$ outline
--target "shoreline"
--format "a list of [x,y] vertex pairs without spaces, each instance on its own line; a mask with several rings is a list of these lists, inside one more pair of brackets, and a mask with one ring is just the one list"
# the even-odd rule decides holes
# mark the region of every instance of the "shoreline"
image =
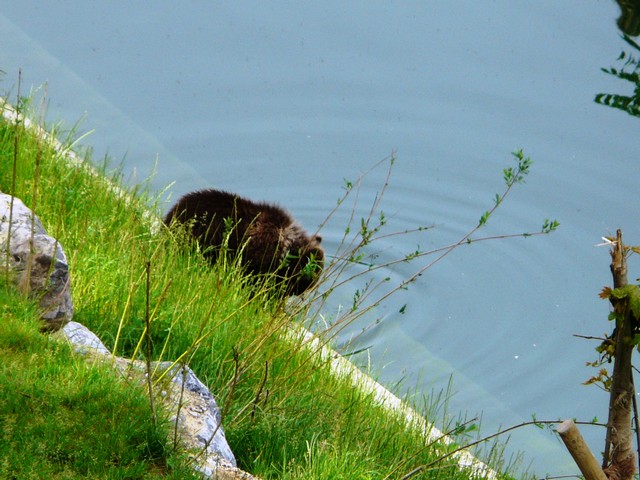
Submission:
[[[404,417],[408,427],[417,430],[430,442],[437,440],[448,445],[453,443],[452,439],[446,435],[415,410],[367,374],[358,369],[354,364],[326,345],[321,345],[320,340],[309,331],[298,325],[294,328],[290,329],[286,336],[302,336],[305,346],[310,352],[317,351],[322,359],[330,359],[331,371],[333,375],[339,378],[348,378],[355,387],[365,394],[373,395],[376,403],[382,406],[390,413],[397,413]],[[85,169],[97,177],[102,177],[91,164],[82,159],[72,148],[67,148],[52,134],[26,116],[19,114],[13,106],[4,98],[0,98],[0,107],[3,117],[6,121],[16,123],[21,122],[25,128],[34,132],[40,138],[60,154],[71,167]],[[472,475],[494,480],[500,475],[465,449],[454,454],[460,469],[470,470]],[[152,232],[157,232],[162,220],[146,209],[144,216]],[[101,178],[116,197],[128,200],[130,196],[119,187],[111,183],[105,178]]]

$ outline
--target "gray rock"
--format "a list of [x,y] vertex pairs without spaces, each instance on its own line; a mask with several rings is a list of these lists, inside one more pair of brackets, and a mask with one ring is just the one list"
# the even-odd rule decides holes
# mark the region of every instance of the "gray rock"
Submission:
[[[219,467],[237,466],[235,457],[228,444],[223,430],[221,426],[221,413],[213,396],[207,387],[202,383],[191,369],[186,366],[174,365],[170,362],[161,362],[156,367],[157,371],[166,372],[167,378],[171,379],[171,388],[172,394],[166,396],[165,403],[170,404],[169,411],[177,413],[178,423],[179,428],[190,432],[189,438],[185,440],[189,449],[207,452],[201,456],[204,461],[198,462],[200,471],[207,476],[212,476]],[[175,421],[175,414],[171,420]]]
[[[227,479],[254,479],[251,475],[237,469],[235,457],[228,444],[221,423],[221,413],[213,396],[207,387],[201,382],[190,368],[185,366],[175,365],[170,362],[152,362],[153,379],[163,378],[158,384],[161,392],[156,392],[170,416],[171,422],[176,422],[179,438],[183,448],[189,451],[194,461],[194,468],[206,478]],[[72,344],[76,351],[100,361],[111,362],[127,379],[135,381],[145,381],[146,367],[145,362],[113,356],[96,335],[83,325],[76,322],[70,322],[63,327],[61,332]]]
[[70,277],[68,263],[63,248],[57,240],[48,235],[38,217],[17,198],[0,192],[0,274],[9,276],[12,283],[22,292],[40,300],[41,316],[46,325],[45,330],[57,330],[72,319],[73,308],[70,290]]
[[94,352],[106,355],[110,355],[110,352],[96,335],[85,326],[77,322],[72,321],[63,326],[63,333],[70,341],[74,347],[75,351],[79,353],[89,353]]

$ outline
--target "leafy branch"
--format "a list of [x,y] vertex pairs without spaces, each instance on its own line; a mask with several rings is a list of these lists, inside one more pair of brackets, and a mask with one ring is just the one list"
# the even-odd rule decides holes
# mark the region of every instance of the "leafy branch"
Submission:
[[[418,266],[409,277],[394,285],[389,285],[391,278],[385,275],[382,279],[369,279],[359,284],[350,307],[339,311],[335,320],[327,326],[324,337],[326,344],[338,335],[350,323],[378,306],[399,290],[404,290],[427,270],[461,246],[483,241],[548,234],[559,228],[559,221],[545,219],[539,231],[474,237],[478,230],[484,226],[516,185],[524,183],[533,162],[521,149],[511,153],[516,164],[503,169],[504,191],[495,195],[492,207],[483,213],[476,225],[455,242],[429,250],[416,249],[388,261],[377,262],[377,253],[371,253],[372,245],[390,237],[429,230],[434,226],[420,226],[399,232],[385,233],[384,229],[388,219],[380,209],[382,199],[387,189],[395,159],[394,155],[379,162],[354,182],[345,180],[343,195],[320,227],[322,228],[351,195],[356,196],[343,237],[331,262],[326,265],[319,284],[321,288],[314,291],[305,299],[294,300],[290,305],[294,310],[298,307],[300,314],[313,322],[322,311],[331,293],[337,289],[381,269],[386,269],[401,263],[411,263],[428,256],[435,257],[430,261]],[[356,211],[364,178],[374,168],[388,161],[388,169],[381,189],[375,196],[366,217],[357,218]],[[316,313],[309,314],[307,310],[312,306]],[[390,287],[380,291],[385,284]],[[399,310],[404,313],[406,305]]]
[[[640,59],[632,54],[622,51],[616,60],[623,63],[622,68],[601,68],[602,71],[634,85],[634,91],[632,96],[623,95],[606,93],[600,93],[596,95],[594,101],[598,104],[607,106],[624,111],[633,116],[640,117]],[[630,45],[635,51],[640,52],[640,45],[625,33],[622,37],[626,43]]]

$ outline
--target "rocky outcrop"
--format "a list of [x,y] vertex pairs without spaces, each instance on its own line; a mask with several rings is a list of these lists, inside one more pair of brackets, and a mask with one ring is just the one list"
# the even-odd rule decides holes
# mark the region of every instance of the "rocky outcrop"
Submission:
[[70,290],[70,275],[66,256],[62,247],[57,240],[47,233],[41,222],[21,200],[0,192],[0,275],[4,275],[22,292],[34,298],[39,298],[39,304],[42,310],[41,316],[45,323],[44,330],[57,330],[72,319],[73,308]]
[[[236,459],[227,442],[221,424],[221,413],[212,394],[188,366],[174,365],[170,362],[151,362],[153,379],[161,379],[155,394],[162,402],[171,422],[176,425],[182,448],[191,453],[195,469],[207,478],[224,479],[254,479],[251,475],[236,468]],[[62,332],[74,346],[76,351],[99,361],[110,362],[130,381],[144,382],[147,368],[144,362],[113,356],[96,335],[78,322],[70,322],[63,328]]]

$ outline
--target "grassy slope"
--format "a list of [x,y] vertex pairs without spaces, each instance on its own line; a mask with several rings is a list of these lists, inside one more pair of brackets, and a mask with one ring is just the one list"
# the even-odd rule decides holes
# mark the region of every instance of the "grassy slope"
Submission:
[[1,293],[3,327],[0,331],[0,444],[0,478],[155,478],[159,476],[178,479],[190,477],[191,470],[172,453],[167,441],[168,423],[157,428],[150,422],[149,403],[140,388],[125,385],[113,372],[91,364],[73,354],[67,345],[39,333],[36,308],[29,302],[3,289]]
[[[186,361],[214,393],[222,407],[226,434],[242,468],[265,478],[301,479],[352,478],[398,478],[418,465],[431,462],[444,448],[426,444],[422,435],[407,429],[403,419],[387,413],[344,380],[335,379],[324,362],[310,355],[296,340],[283,340],[282,331],[292,319],[270,296],[267,287],[251,298],[242,284],[246,281],[233,265],[206,266],[198,255],[177,247],[176,238],[163,231],[152,233],[143,215],[147,208],[155,209],[153,200],[138,186],[130,204],[114,195],[101,179],[80,168],[71,168],[54,153],[21,128],[0,123],[0,191],[11,192],[13,180],[12,165],[17,157],[16,195],[28,205],[33,205],[48,231],[62,242],[71,263],[75,319],[96,332],[110,349],[120,355],[140,357],[138,347],[145,325],[146,286],[145,266],[150,265],[150,300],[154,359]],[[55,461],[59,472],[72,472],[59,478],[83,478],[86,468],[69,454],[71,445],[89,438],[62,429],[65,418],[53,417],[44,422],[57,424],[56,444],[69,445]],[[85,387],[99,405],[82,415],[89,417],[100,410],[99,401],[104,400],[103,411],[121,405],[117,412],[132,411],[132,418],[144,419],[148,412],[133,409],[122,397],[105,396],[101,393],[116,388],[108,375],[101,373]],[[33,324],[17,319],[13,330],[25,330],[43,357],[64,355],[58,365],[64,378],[84,368],[66,352],[35,332]],[[31,365],[28,348],[11,347],[12,334],[1,336],[0,347],[6,363]],[[445,461],[415,478],[465,479],[470,477]],[[12,413],[27,413],[32,407],[28,396],[8,409],[0,405],[0,418],[10,422]],[[44,379],[37,404],[59,403],[55,386]],[[135,449],[145,443],[136,437],[123,439],[117,450]],[[5,395],[14,387],[13,378],[3,376],[0,386]],[[13,429],[6,440],[15,447],[22,441]],[[92,460],[95,468],[101,463],[107,468],[114,461],[104,458]],[[69,409],[76,411],[80,402],[70,402]],[[114,425],[128,422],[122,418],[113,418]],[[54,436],[54,432],[43,431],[42,437]],[[152,474],[152,467],[139,476]],[[18,154],[14,158],[14,145],[18,145]],[[33,375],[28,366],[24,375]],[[160,458],[167,453],[160,447]],[[155,472],[165,475],[166,468]],[[151,428],[142,422],[142,430]]]

